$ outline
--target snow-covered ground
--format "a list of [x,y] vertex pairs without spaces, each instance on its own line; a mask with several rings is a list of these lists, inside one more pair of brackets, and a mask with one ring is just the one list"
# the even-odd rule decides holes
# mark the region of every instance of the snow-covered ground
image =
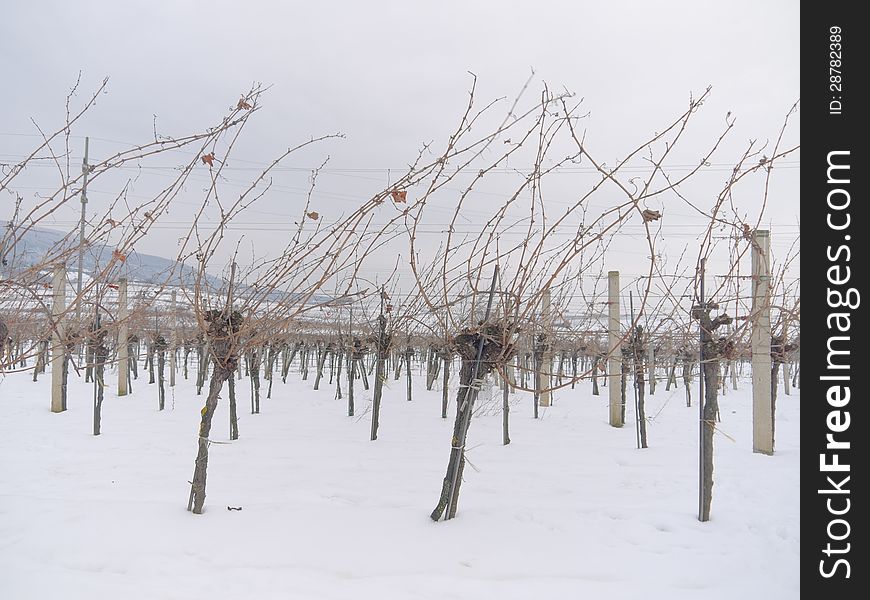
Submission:
[[[631,406],[623,430],[607,426],[607,395],[592,397],[588,383],[557,393],[555,405],[533,420],[530,394],[512,396],[511,445],[502,447],[498,391],[471,424],[469,457],[456,520],[435,523],[429,519],[446,470],[453,417],[440,419],[440,391],[426,392],[418,376],[412,403],[404,400],[405,380],[387,382],[378,441],[369,441],[371,394],[357,384],[357,417],[347,418],[345,400],[335,400],[333,386],[316,391],[292,371],[287,384],[275,383],[272,399],[262,399],[262,414],[250,416],[248,380],[239,383],[240,440],[211,446],[205,514],[186,513],[202,397],[196,397],[192,379],[167,392],[167,410],[157,412],[157,388],[140,375],[131,397],[115,397],[115,375],[109,374],[101,437],[92,436],[92,386],[73,379],[67,413],[49,413],[49,376],[33,384],[29,374],[0,375],[0,599],[191,599],[519,599],[793,599],[799,596],[799,393],[780,397],[777,410],[777,453],[772,458],[751,453],[751,393],[749,383],[721,398],[721,434],[716,439],[713,519],[707,523],[697,522],[697,408],[686,408],[682,389],[648,396],[650,449],[636,450]],[[228,407],[222,398],[211,438],[228,441]]]

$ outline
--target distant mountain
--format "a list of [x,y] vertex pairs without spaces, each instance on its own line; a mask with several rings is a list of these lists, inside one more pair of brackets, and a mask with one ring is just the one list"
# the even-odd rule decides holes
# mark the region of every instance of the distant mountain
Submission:
[[[125,263],[128,279],[139,283],[152,285],[165,283],[171,286],[180,286],[192,284],[197,273],[194,268],[163,257],[133,251],[127,255]],[[49,229],[34,227],[26,233],[13,250],[7,254],[7,261],[14,260],[14,268],[25,268],[41,262],[46,254],[66,237],[65,233]],[[94,244],[87,248],[83,257],[83,272],[89,275],[101,269],[111,258],[113,248],[100,244]],[[205,275],[209,286],[220,287],[223,279],[210,275]],[[70,261],[70,268],[77,268],[77,257]],[[71,248],[75,246],[76,241],[67,241],[66,247]],[[5,229],[9,223],[5,221],[0,221],[0,228]],[[166,278],[174,266],[172,277]]]
[[[197,271],[191,267],[163,257],[133,251],[127,255],[125,262],[127,277],[130,282],[145,285],[156,285],[165,284],[172,287],[180,287],[191,286],[196,279]],[[66,237],[66,233],[50,229],[34,227],[23,236],[13,251],[7,252],[7,260],[13,261],[13,268],[19,269],[41,263],[45,255]],[[95,244],[88,247],[83,257],[83,272],[87,276],[101,269],[111,258],[113,248],[102,244]],[[224,280],[220,277],[208,274],[205,276],[208,286],[216,289],[222,287]],[[332,297],[318,293],[309,300],[313,304],[324,304],[332,301]],[[277,301],[287,297],[284,292],[276,291],[269,295],[269,300]],[[77,254],[70,260],[69,269],[77,268]],[[73,248],[78,238],[73,241],[67,241],[66,248]],[[0,220],[0,230],[7,228],[8,222]],[[7,267],[0,268],[0,279],[5,276]],[[344,304],[343,300],[337,300],[335,304]],[[171,277],[167,276],[174,267],[174,271]],[[243,291],[247,286],[240,286]]]

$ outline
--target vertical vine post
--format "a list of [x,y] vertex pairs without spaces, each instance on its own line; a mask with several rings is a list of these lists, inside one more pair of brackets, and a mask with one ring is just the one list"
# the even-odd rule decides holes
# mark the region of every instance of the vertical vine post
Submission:
[[769,267],[770,245],[769,230],[756,230],[752,236],[752,277],[753,287],[751,344],[752,350],[751,361],[753,400],[753,452],[771,455],[774,451],[774,411],[771,386],[770,282]]
[[552,349],[552,319],[551,292],[549,286],[542,291],[542,322],[544,330],[541,338],[542,351],[537,364],[539,392],[539,406],[547,407],[551,406],[552,401],[551,396],[551,389],[552,385],[551,381]]
[[609,424],[614,427],[622,427],[623,425],[620,383],[622,378],[621,372],[622,366],[622,360],[620,344],[620,330],[619,271],[608,271],[608,278],[608,370],[606,381],[609,391]]
[[201,412],[201,421],[198,439],[198,451],[195,463],[195,469],[191,484],[187,510],[201,515],[206,495],[206,484],[211,425],[223,383],[233,376],[238,358],[238,332],[242,322],[242,315],[233,309],[233,286],[236,269],[236,264],[232,263],[228,293],[225,307],[221,310],[206,311],[203,318],[209,323],[208,334],[211,350],[214,354],[213,366],[206,403]]
[[51,363],[52,374],[51,411],[56,413],[66,411],[66,382],[64,374],[67,357],[66,358],[65,327],[63,321],[63,316],[66,309],[66,269],[62,264],[55,268],[52,282],[53,292],[51,315],[53,329],[52,334]]
[[[468,379],[461,377],[456,419],[447,474],[442,487],[442,493],[438,504],[429,517],[435,521],[440,520],[443,514],[445,520],[454,518],[456,512],[463,468],[465,461],[465,445],[474,402],[479,388],[478,378],[486,341],[485,326],[477,334],[476,356],[471,363]],[[494,271],[485,314],[482,327],[488,322],[492,307],[498,273],[498,265],[496,265]],[[467,369],[467,359],[463,359],[465,363],[463,371]]]
[[372,410],[371,441],[377,440],[377,432],[379,424],[379,413],[384,381],[386,377],[385,368],[385,360],[387,357],[389,346],[389,341],[386,332],[386,326],[387,320],[384,314],[384,302],[386,295],[385,289],[382,287],[380,295],[380,313],[377,319],[378,327],[378,333],[376,354],[375,375]]

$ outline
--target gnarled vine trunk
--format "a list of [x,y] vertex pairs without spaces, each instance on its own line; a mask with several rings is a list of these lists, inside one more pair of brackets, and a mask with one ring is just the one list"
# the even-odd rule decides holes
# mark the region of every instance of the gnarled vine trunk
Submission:
[[206,493],[209,439],[212,422],[223,383],[232,377],[238,361],[234,341],[242,322],[242,315],[235,310],[228,316],[219,310],[210,310],[203,316],[209,324],[208,335],[214,359],[213,366],[206,403],[201,412],[201,421],[198,442],[198,449],[188,505],[188,510],[192,510],[195,514],[202,514]]
[[437,505],[430,515],[431,520],[438,521],[444,515],[446,519],[452,519],[456,514],[465,461],[465,449],[471,416],[482,379],[496,368],[496,361],[504,365],[511,358],[512,348],[504,346],[504,332],[499,326],[483,326],[483,331],[466,330],[455,338],[454,346],[460,355],[461,362],[457,400],[457,410],[451,442],[451,448],[447,471]]

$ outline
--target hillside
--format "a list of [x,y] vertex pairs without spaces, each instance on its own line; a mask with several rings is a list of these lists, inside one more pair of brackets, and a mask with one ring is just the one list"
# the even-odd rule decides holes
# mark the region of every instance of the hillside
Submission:
[[[143,284],[157,284],[166,283],[173,286],[189,285],[195,279],[196,271],[191,267],[163,257],[134,251],[128,254],[125,264],[129,280]],[[38,264],[49,250],[64,240],[66,233],[51,229],[35,227],[25,234],[11,254],[14,268],[18,269]],[[100,244],[94,244],[88,248],[83,257],[83,272],[88,275],[101,269],[111,257],[113,248]],[[213,275],[207,275],[209,285],[219,286],[222,279]],[[7,228],[8,222],[0,221],[0,227]],[[172,276],[167,279],[167,275],[174,270]]]

